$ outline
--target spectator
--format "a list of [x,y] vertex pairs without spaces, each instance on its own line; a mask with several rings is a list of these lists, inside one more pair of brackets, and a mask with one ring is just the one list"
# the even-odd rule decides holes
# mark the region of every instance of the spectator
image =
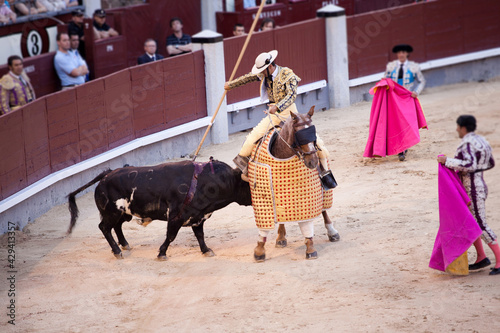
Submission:
[[68,8],[76,6],[80,5],[79,4],[78,0],[65,0],[66,6]]
[[242,23],[236,23],[233,28],[233,35],[236,36],[240,36],[245,35],[245,29]]
[[47,10],[39,1],[35,0],[29,0],[31,1],[20,2],[22,1],[15,2],[14,5],[15,8],[20,14],[25,15],[33,15],[46,12]]
[[70,50],[71,52],[79,55],[79,50],[78,50],[80,42],[78,34],[70,33],[69,34],[70,46]]
[[244,7],[245,9],[251,7],[255,7],[256,5],[256,0],[244,0]]
[[79,45],[78,49],[80,54],[84,59],[86,58],[85,54],[84,29],[83,25],[84,13],[82,9],[79,8],[72,11],[72,20],[68,25],[68,34],[71,35],[75,34],[79,36]]
[[96,40],[112,37],[117,36],[120,34],[106,23],[106,12],[102,9],[96,9],[94,12],[93,16],[94,20],[93,22],[94,30],[94,35]]
[[1,5],[0,6],[0,23],[3,24],[8,24],[11,20],[13,24],[14,23],[16,22],[17,15],[11,10],[10,5],[8,0],[5,0],[3,4]]
[[14,110],[34,100],[35,98],[35,94],[29,78],[23,70],[23,60],[18,56],[15,55],[8,58],[8,63],[9,73],[5,74],[0,80],[0,116]]
[[175,17],[170,20],[170,26],[174,33],[172,35],[168,36],[166,41],[167,47],[167,51],[170,56],[173,56],[181,54],[190,52],[192,51],[191,36],[182,32],[183,25],[181,18]]
[[58,11],[66,8],[66,4],[65,0],[38,0],[39,3],[44,6],[47,10],[48,11]]
[[164,57],[160,54],[156,53],[157,49],[157,44],[155,40],[150,38],[145,41],[144,46],[145,54],[141,55],[138,59],[137,61],[138,65],[147,63],[163,59]]
[[265,31],[274,29],[276,26],[274,19],[270,18],[265,18],[262,22],[261,24],[260,31]]
[[75,86],[83,84],[89,71],[86,63],[77,52],[75,53],[70,50],[71,43],[68,34],[63,32],[64,33],[58,33],[56,39],[57,39],[58,49],[54,58],[54,65],[57,73],[61,81],[62,90],[68,89]]

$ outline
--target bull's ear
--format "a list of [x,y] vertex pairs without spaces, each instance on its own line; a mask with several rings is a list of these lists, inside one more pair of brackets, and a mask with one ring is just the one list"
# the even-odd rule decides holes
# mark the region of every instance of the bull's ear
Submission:
[[308,116],[311,118],[313,116],[314,112],[315,105],[313,105],[308,112]]
[[290,114],[294,122],[297,122],[298,118],[298,117],[295,113],[291,112],[290,113]]

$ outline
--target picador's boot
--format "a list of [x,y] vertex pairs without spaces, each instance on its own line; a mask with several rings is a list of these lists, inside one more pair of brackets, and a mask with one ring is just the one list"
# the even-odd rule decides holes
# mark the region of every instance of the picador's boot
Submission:
[[242,171],[242,175],[241,177],[244,181],[248,182],[248,167],[249,157],[241,156],[242,155],[237,155],[233,160],[233,161],[238,168]]

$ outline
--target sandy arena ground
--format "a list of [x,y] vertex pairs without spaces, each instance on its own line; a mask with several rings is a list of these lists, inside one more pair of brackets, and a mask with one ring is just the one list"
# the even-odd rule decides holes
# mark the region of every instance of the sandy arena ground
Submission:
[[[0,287],[1,311],[0,332],[321,332],[495,332],[500,326],[500,276],[489,276],[487,268],[464,277],[457,277],[427,268],[438,226],[437,167],[436,156],[442,152],[452,156],[458,143],[455,121],[459,114],[470,113],[478,118],[478,133],[487,137],[500,164],[500,79],[484,83],[467,83],[428,89],[420,97],[430,130],[421,130],[421,142],[409,150],[407,161],[399,162],[395,156],[376,160],[362,158],[368,132],[370,103],[364,102],[348,108],[315,113],[314,121],[331,154],[331,164],[339,185],[334,191],[334,207],[328,211],[342,237],[339,242],[329,243],[321,217],[317,219],[315,243],[320,257],[312,261],[305,260],[305,245],[297,224],[288,226],[288,248],[274,248],[275,231],[267,245],[267,260],[263,263],[254,263],[253,251],[258,238],[251,208],[233,204],[215,213],[204,226],[207,243],[216,254],[215,258],[204,257],[190,228],[182,229],[167,253],[168,261],[155,260],[166,231],[166,222],[155,221],[145,228],[135,223],[124,224],[124,233],[134,250],[124,252],[124,260],[115,259],[98,227],[99,216],[93,200],[93,192],[76,199],[81,213],[73,234],[65,237],[70,215],[65,205],[55,207],[16,235],[16,326],[7,325],[8,296],[6,237],[2,237],[0,260],[2,271]],[[484,174],[490,190],[487,206],[487,222],[500,236],[500,183],[500,166]],[[206,161],[210,155],[230,164],[247,134],[240,133],[230,136],[230,142],[203,148],[197,161]],[[475,261],[475,251],[469,249],[469,262]],[[492,252],[485,246],[489,258],[494,262]]]

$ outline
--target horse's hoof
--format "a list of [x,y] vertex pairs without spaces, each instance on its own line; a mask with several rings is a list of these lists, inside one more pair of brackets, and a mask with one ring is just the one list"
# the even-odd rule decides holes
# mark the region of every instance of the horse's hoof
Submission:
[[123,256],[121,252],[117,254],[114,253],[115,258],[119,259],[123,259]]
[[122,246],[120,247],[124,250],[126,250],[130,251],[132,249],[128,243],[126,246]]
[[157,260],[161,261],[165,261],[167,260],[167,256],[165,255],[158,255],[157,258]]
[[313,259],[317,259],[318,257],[317,251],[315,251],[311,253],[306,253],[306,259],[309,260]]
[[284,240],[277,240],[275,246],[277,248],[282,248],[287,246],[287,241],[286,239]]
[[211,249],[207,249],[209,250],[207,251],[202,254],[206,257],[211,257],[215,256],[215,254]]
[[260,255],[256,255],[254,252],[254,258],[256,262],[264,262],[265,260],[265,254]]
[[332,242],[336,242],[340,240],[340,236],[339,233],[337,233],[333,235],[328,235],[329,241]]

